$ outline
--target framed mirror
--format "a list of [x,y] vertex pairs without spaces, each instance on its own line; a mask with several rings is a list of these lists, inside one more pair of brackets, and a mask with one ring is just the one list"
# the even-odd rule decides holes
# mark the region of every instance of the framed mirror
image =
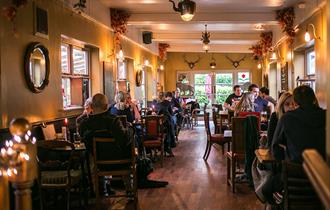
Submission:
[[50,69],[49,54],[47,48],[41,44],[37,42],[36,42],[29,44],[26,51],[24,61],[24,70],[25,78],[28,87],[32,92],[37,93],[41,92],[48,84],[49,82],[49,75]]

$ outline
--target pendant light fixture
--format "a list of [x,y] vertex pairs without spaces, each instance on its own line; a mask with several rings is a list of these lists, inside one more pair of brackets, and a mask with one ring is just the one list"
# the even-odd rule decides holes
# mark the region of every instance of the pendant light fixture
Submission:
[[180,0],[178,4],[178,7],[176,7],[175,2],[173,0],[169,0],[173,5],[173,10],[177,12],[180,12],[182,20],[187,21],[191,21],[194,16],[196,9],[196,3],[194,1],[188,0]]
[[205,24],[205,32],[202,32],[202,36],[201,40],[203,44],[203,50],[207,53],[209,51],[210,47],[209,48],[210,38],[209,40],[210,36],[210,32],[207,32],[207,24]]

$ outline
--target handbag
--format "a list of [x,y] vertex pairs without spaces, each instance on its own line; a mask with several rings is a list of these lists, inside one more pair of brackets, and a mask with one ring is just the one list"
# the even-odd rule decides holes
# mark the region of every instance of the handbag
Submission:
[[261,162],[260,164],[257,158],[255,158],[252,164],[252,170],[251,168],[254,187],[256,195],[261,202],[265,204],[266,200],[262,192],[263,187],[268,180],[269,179],[271,178],[272,172],[271,170],[268,170],[264,167],[262,167]]

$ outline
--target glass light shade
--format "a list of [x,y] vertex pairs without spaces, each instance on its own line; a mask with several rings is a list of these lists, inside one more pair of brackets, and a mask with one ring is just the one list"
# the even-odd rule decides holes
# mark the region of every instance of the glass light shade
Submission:
[[210,48],[208,44],[203,44],[203,50],[207,52]]
[[306,31],[304,37],[305,41],[308,42],[312,39],[311,38],[310,35],[308,31]]
[[278,59],[277,58],[276,54],[277,53],[273,52],[271,58],[269,59],[274,60]]
[[213,70],[216,66],[216,63],[215,62],[211,62],[210,65],[210,66]]
[[189,21],[193,19],[194,15],[195,14],[191,14],[187,13],[188,14],[182,14],[181,17],[183,21]]
[[164,66],[162,65],[160,65],[160,70],[164,70]]
[[259,63],[258,62],[257,68],[260,69],[262,68],[261,64]]
[[149,60],[146,59],[144,63],[144,65],[148,66],[149,64]]

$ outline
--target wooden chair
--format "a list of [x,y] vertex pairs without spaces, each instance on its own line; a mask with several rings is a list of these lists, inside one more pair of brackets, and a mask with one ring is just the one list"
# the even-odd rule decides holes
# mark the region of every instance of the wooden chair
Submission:
[[[75,155],[75,149],[74,144],[67,141],[60,141],[52,140],[50,141],[38,141],[37,144],[38,150],[38,154],[37,158],[39,167],[39,183],[41,190],[45,191],[64,190],[66,193],[66,209],[70,209],[70,198],[72,189],[76,187],[79,188],[80,197],[81,199],[81,181],[82,175],[80,166],[81,162]],[[45,203],[45,199],[42,197],[46,195],[41,192],[41,198],[43,206]]]
[[205,112],[204,116],[204,120],[205,128],[207,136],[207,141],[206,148],[204,153],[203,158],[205,161],[208,159],[211,149],[211,148],[213,144],[217,144],[221,146],[222,148],[222,154],[224,154],[224,145],[227,144],[228,146],[228,152],[230,148],[230,139],[223,136],[223,134],[211,134],[209,122],[209,113]]
[[157,149],[160,151],[161,161],[161,167],[163,167],[164,157],[164,135],[163,131],[164,129],[162,125],[163,125],[163,115],[149,115],[147,116],[143,116],[141,120],[142,126],[142,133],[143,131],[142,138],[142,144],[144,148],[144,152],[146,155],[146,153],[145,149],[149,148],[150,149]]
[[[132,141],[130,148],[126,151],[122,151],[119,154],[118,147],[118,143],[114,138],[108,137],[93,137],[93,148],[94,166],[95,186],[96,198],[97,206],[99,203],[100,194],[99,191],[99,177],[103,177],[105,176],[114,178],[115,177],[121,178],[126,185],[126,194],[119,194],[111,195],[108,197],[128,197],[134,199],[134,205],[135,209],[138,209],[137,177],[136,172],[136,158],[134,141]],[[94,135],[99,136],[111,136],[111,134],[104,131],[97,131]]]
[[258,127],[260,131],[260,122],[261,116],[260,112],[239,112],[238,115],[240,117],[245,117],[251,115],[256,116],[258,120]]
[[192,109],[191,111],[192,106],[191,104],[187,104],[183,112],[183,115],[182,126],[180,127],[185,128],[183,127],[187,126],[187,128],[193,128],[192,125],[192,114],[191,116]]
[[192,121],[193,119],[192,125],[192,129],[194,125],[197,126],[198,126],[198,117],[204,117],[204,113],[206,112],[207,104],[208,103],[204,103],[204,106],[202,110],[200,109],[196,109],[192,110]]
[[305,173],[301,164],[297,164],[287,161],[282,161],[282,175],[284,187],[284,194],[283,198],[284,204],[284,210],[319,210],[323,209],[322,204],[319,199],[310,182]]
[[237,174],[241,174],[244,172],[237,170],[237,166],[240,162],[244,161],[245,155],[245,131],[244,126],[245,118],[243,117],[233,117],[232,122],[232,142],[231,151],[227,152],[226,156],[227,158],[227,184],[231,186],[232,192],[235,193],[235,179]]

